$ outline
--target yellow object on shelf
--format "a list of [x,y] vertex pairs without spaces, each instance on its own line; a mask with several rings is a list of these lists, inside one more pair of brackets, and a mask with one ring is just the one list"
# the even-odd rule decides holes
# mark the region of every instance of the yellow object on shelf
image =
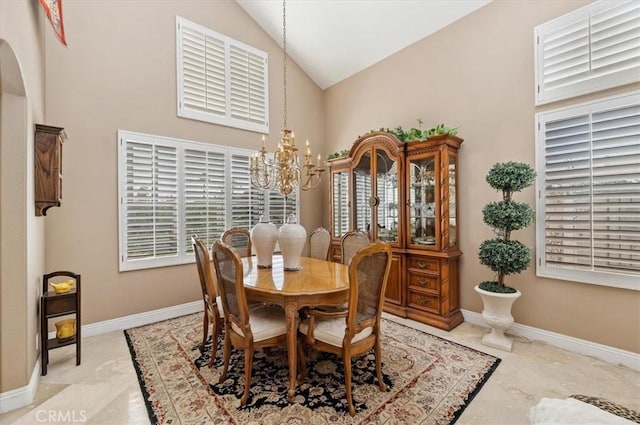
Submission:
[[55,323],[56,329],[56,339],[62,340],[70,338],[75,335],[75,325],[76,319],[65,319]]
[[56,293],[65,293],[70,291],[73,287],[73,279],[72,281],[71,279],[66,281],[58,283],[50,283]]

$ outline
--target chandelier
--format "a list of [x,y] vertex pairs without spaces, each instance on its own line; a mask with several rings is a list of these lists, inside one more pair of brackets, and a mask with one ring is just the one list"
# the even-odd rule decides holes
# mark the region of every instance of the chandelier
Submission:
[[287,64],[286,41],[286,0],[283,0],[283,50],[284,58],[283,62],[284,96],[284,126],[281,132],[281,138],[277,148],[272,155],[267,152],[265,145],[265,135],[262,136],[262,148],[251,157],[250,166],[251,181],[254,186],[262,189],[277,190],[286,197],[294,190],[296,186],[305,191],[317,187],[321,180],[322,174],[325,170],[321,163],[321,156],[316,157],[318,161],[314,164],[311,158],[311,152],[308,139],[306,143],[303,163],[302,165],[298,155],[298,149],[295,143],[295,135],[293,131],[287,128]]

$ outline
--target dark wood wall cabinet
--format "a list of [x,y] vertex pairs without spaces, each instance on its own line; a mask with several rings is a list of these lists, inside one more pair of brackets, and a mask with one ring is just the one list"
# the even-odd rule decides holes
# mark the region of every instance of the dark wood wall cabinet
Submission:
[[[81,276],[72,272],[66,271],[58,271],[43,275],[43,291],[40,302],[40,314],[41,324],[40,328],[41,372],[42,376],[47,375],[47,369],[49,361],[49,350],[54,349],[73,344],[76,344],[76,365],[80,365],[81,359]],[[75,331],[73,335],[67,338],[61,339],[57,337],[52,338],[48,338],[49,319],[60,318],[74,314],[75,320]],[[61,293],[57,293],[49,288],[49,285],[52,280],[61,280],[58,278],[68,278],[74,281],[73,288],[67,292]]]
[[463,321],[459,303],[458,260],[462,253],[458,247],[457,198],[457,152],[463,140],[455,136],[439,135],[424,141],[405,143],[387,132],[373,132],[361,137],[354,142],[348,156],[330,161],[331,223],[332,244],[330,256],[338,262],[340,258],[340,238],[346,231],[355,230],[367,232],[371,240],[380,240],[390,244],[393,252],[392,266],[385,296],[385,310],[390,313],[411,318],[442,329],[450,330]]
[[35,129],[35,202],[36,216],[41,216],[46,215],[48,209],[52,207],[58,207],[61,205],[62,193],[62,145],[66,139],[66,135],[63,128],[44,125],[36,124]]

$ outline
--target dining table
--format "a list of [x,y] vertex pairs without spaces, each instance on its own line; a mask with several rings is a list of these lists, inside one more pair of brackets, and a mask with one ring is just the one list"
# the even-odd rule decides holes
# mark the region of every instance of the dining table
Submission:
[[348,299],[349,280],[348,275],[348,266],[343,264],[325,260],[307,257],[301,257],[300,270],[284,271],[282,255],[273,255],[271,268],[260,268],[257,264],[256,256],[242,257],[245,292],[248,300],[271,304],[281,305],[284,309],[286,321],[289,376],[288,400],[292,402],[295,396],[297,375],[297,338],[299,311],[303,307],[328,306],[338,306],[344,304]]

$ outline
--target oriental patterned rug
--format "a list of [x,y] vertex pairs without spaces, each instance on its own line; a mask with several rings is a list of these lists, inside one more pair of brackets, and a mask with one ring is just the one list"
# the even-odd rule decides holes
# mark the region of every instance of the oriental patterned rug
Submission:
[[127,330],[125,334],[151,421],[155,424],[360,424],[380,423],[391,424],[453,424],[479,391],[500,362],[498,358],[388,320],[382,319],[383,337],[382,356],[384,379],[389,390],[382,393],[377,385],[373,352],[353,360],[353,393],[356,417],[349,416],[344,389],[344,376],[341,358],[313,351],[307,353],[307,376],[298,385],[294,404],[287,401],[288,373],[286,349],[273,349],[267,352],[257,351],[254,358],[251,389],[247,405],[241,409],[239,402],[243,391],[244,361],[242,352],[233,349],[227,381],[217,384],[223,363],[222,338],[219,343],[217,359],[212,368],[207,367],[210,353],[210,342],[202,355],[198,349],[202,334],[202,314],[194,314]]

